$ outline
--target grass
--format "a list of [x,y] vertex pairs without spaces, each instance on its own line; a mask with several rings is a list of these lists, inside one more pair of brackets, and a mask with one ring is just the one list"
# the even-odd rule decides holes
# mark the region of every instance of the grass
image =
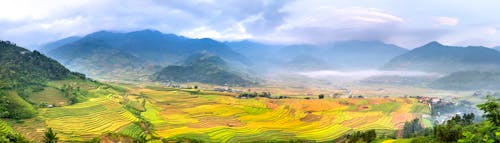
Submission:
[[390,114],[390,113],[395,111],[399,109],[401,103],[397,102],[386,102],[388,103],[376,104],[372,105],[371,110],[374,111],[380,111],[386,114]]
[[412,106],[411,111],[413,113],[419,113],[430,114],[430,109],[428,105],[422,104],[416,104]]
[[2,120],[0,120],[0,134],[7,133],[11,133],[15,132],[13,130],[7,123]]
[[35,92],[27,98],[31,101],[36,104],[40,104],[40,103],[44,102],[48,104],[61,105],[65,105],[68,101],[68,100],[63,94],[60,90],[53,87],[45,87],[43,91]]

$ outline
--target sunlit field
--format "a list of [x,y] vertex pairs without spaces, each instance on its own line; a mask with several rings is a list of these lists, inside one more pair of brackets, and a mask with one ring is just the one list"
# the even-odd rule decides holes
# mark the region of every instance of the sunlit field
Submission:
[[174,139],[179,138],[192,138],[208,142],[245,142],[269,140],[281,141],[296,140],[330,141],[353,131],[361,131],[373,129],[390,131],[400,129],[405,122],[423,114],[429,114],[429,110],[413,110],[425,105],[417,103],[414,99],[392,98],[377,98],[355,99],[342,98],[334,99],[269,99],[265,98],[249,99],[240,99],[230,96],[223,96],[212,94],[197,94],[192,91],[171,90],[136,89],[147,98],[146,111],[140,114],[146,119],[151,122],[157,134],[162,137]]

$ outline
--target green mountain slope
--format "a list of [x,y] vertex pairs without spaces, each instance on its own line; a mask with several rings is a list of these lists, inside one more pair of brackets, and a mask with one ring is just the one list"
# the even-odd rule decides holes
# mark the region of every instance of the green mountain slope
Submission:
[[49,80],[60,80],[68,78],[72,78],[77,77],[84,78],[84,75],[76,73],[71,72],[63,66],[56,61],[49,58],[43,55],[37,51],[32,52],[26,49],[17,46],[9,42],[1,41],[0,44],[0,88],[13,88],[22,87],[28,85],[41,84]]
[[229,70],[228,64],[221,58],[217,56],[211,54],[205,53],[198,53],[200,54],[195,54],[189,57],[180,65],[174,65],[168,66],[164,68],[159,72],[155,74],[154,80],[158,81],[169,82],[198,82],[211,84],[226,85],[238,85],[243,86],[248,85],[253,83],[249,80],[248,80],[236,72]]
[[[6,41],[0,41],[0,118],[28,118],[32,117],[37,113],[33,106],[38,102],[29,100],[34,96],[48,88],[55,88],[48,85],[48,83],[55,81],[66,81],[64,83],[69,81],[76,82],[86,82],[86,84],[95,84],[91,81],[87,80],[83,74],[75,73],[70,71],[57,62],[43,55],[36,51],[32,52]],[[57,97],[57,94],[66,100],[69,105],[85,99],[84,88],[75,87],[65,84],[64,90],[59,87],[57,93],[49,94]],[[50,101],[49,95],[39,94],[40,98],[46,101]],[[74,88],[78,88],[78,90],[71,90]]]

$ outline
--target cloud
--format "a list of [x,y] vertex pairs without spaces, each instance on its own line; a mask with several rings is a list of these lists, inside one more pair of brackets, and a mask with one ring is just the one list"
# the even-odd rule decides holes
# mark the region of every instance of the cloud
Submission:
[[435,25],[436,26],[456,26],[459,22],[460,21],[456,18],[448,17],[436,17],[435,19],[434,17]]
[[[274,31],[267,35],[257,36],[258,40],[282,43],[301,43],[322,44],[345,40],[377,40],[386,39],[391,36],[392,33],[396,33],[402,25],[407,22],[403,18],[382,10],[374,8],[358,7],[347,7],[343,8],[337,7],[332,3],[313,3],[316,1],[296,1],[285,6],[281,11],[289,16],[283,18],[283,24],[276,27]],[[308,9],[304,9],[304,7],[315,7]]]
[[[156,29],[165,33],[172,33],[195,38],[214,38],[218,40],[236,40],[247,39],[265,42],[283,44],[323,44],[346,40],[380,40],[409,48],[413,48],[430,41],[439,40],[445,43],[456,44],[467,43],[473,39],[482,44],[495,45],[500,43],[496,30],[500,22],[494,14],[500,12],[496,7],[500,2],[489,1],[484,3],[446,1],[434,2],[429,6],[430,1],[406,2],[395,0],[370,1],[356,0],[347,1],[341,0],[255,0],[240,1],[224,0],[123,0],[88,0],[78,1],[56,0],[47,1],[31,0],[0,0],[0,39],[13,41],[23,46],[30,47],[66,37],[76,35],[80,36],[101,30],[121,31],[125,32],[143,29]],[[408,10],[419,8],[417,12]]]

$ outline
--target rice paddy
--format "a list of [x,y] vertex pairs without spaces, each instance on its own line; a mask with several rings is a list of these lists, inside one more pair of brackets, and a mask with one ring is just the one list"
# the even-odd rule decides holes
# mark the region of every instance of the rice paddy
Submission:
[[[178,140],[186,139],[207,142],[249,142],[302,140],[322,142],[335,140],[353,131],[361,131],[373,129],[380,131],[394,131],[400,129],[405,122],[428,112],[425,105],[420,104],[413,99],[401,98],[336,98],[314,99],[280,99],[258,98],[245,99],[235,98],[236,94],[207,91],[200,91],[192,89],[177,89],[154,87],[123,86],[123,91],[98,86],[88,89],[89,98],[83,102],[75,104],[52,108],[38,108],[38,117],[24,121],[25,123],[9,123],[17,131],[32,139],[41,139],[46,128],[53,128],[58,134],[61,141],[86,141],[106,133],[114,133],[127,136],[136,139],[144,138],[153,139]],[[0,131],[11,130],[0,122]],[[53,88],[58,86],[55,82]]]
[[328,141],[334,140],[352,131],[376,129],[381,130],[396,130],[405,122],[419,116],[413,108],[422,108],[412,106],[422,106],[412,99],[398,98],[332,99],[269,99],[265,98],[249,99],[239,99],[231,96],[203,95],[192,94],[181,90],[167,91],[169,90],[139,89],[148,99],[145,107],[147,111],[140,114],[147,120],[151,122],[155,131],[159,136],[169,139],[187,138],[209,142],[246,142],[270,140],[279,141],[299,140]]

